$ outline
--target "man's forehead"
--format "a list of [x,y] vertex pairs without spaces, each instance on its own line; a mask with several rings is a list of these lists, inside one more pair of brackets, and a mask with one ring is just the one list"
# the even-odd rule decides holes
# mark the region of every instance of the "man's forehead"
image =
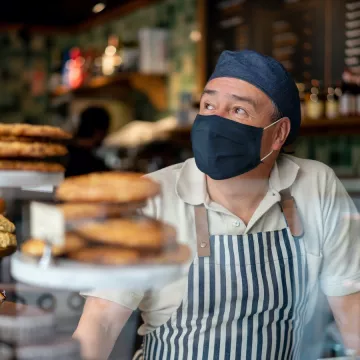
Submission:
[[257,103],[262,103],[264,106],[267,102],[271,103],[271,99],[261,90],[255,86],[245,81],[235,78],[219,77],[211,80],[207,83],[204,89],[203,94],[213,95],[217,95],[232,96],[234,99],[239,98],[253,99],[252,100]]

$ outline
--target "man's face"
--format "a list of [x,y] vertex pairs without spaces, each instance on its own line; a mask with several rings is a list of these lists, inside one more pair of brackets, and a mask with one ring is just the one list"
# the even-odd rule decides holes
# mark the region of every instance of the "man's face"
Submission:
[[[271,124],[274,111],[274,106],[269,97],[256,87],[244,81],[238,79],[221,77],[223,78],[216,78],[208,82],[204,90],[200,103],[200,108],[199,113],[202,115],[217,115],[227,119],[248,125],[263,128]],[[286,125],[283,129],[282,121],[278,123],[264,132],[262,143],[262,156],[266,155],[272,150],[279,150],[285,141],[289,130]],[[275,140],[280,136],[278,145]]]

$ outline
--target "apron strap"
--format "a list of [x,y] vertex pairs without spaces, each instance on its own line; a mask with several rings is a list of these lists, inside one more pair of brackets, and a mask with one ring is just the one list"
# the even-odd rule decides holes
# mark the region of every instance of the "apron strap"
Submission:
[[304,234],[304,230],[302,222],[295,200],[291,194],[291,193],[288,187],[280,192],[281,197],[280,206],[287,224],[291,232],[294,237],[302,237]]
[[211,253],[210,244],[208,224],[207,213],[205,206],[201,205],[194,208],[195,212],[195,220],[197,240],[197,252],[199,257],[209,257]]
[[[295,237],[302,237],[304,234],[304,230],[300,215],[294,198],[293,198],[289,189],[285,189],[280,192],[281,198],[280,207],[291,233]],[[199,257],[209,257],[211,254],[210,241],[208,221],[207,214],[207,210],[204,205],[199,205],[194,207],[195,215],[195,221],[197,241],[197,252]]]

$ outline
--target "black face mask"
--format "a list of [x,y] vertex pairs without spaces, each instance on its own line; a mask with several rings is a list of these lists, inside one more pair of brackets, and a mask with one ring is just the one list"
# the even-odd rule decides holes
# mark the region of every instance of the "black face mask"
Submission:
[[259,128],[243,124],[215,115],[205,116],[198,114],[192,128],[191,135],[192,147],[197,167],[204,173],[215,180],[222,180],[241,175],[255,168],[266,158],[272,154],[273,151],[260,160],[261,143],[263,131],[277,123],[279,120],[264,128]]

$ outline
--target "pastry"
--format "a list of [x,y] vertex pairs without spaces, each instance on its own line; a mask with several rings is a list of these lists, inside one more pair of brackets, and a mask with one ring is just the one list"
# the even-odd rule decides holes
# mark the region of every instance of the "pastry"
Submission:
[[15,231],[15,225],[11,222],[5,217],[2,215],[0,215],[0,232],[14,233]]
[[37,137],[55,139],[61,140],[70,139],[71,135],[59,128],[50,126],[45,126],[25,124],[0,124],[0,136],[4,136],[27,137]]
[[128,265],[135,264],[139,261],[140,255],[139,251],[112,247],[102,246],[104,247],[94,247],[84,248],[78,251],[72,252],[68,254],[68,258],[81,262],[109,265]]
[[12,233],[16,232],[15,231],[15,225],[2,215],[0,215],[0,258],[5,256],[9,256],[10,255],[16,251],[17,244],[16,235]]
[[56,195],[59,200],[75,202],[100,202],[121,203],[135,201],[143,201],[160,193],[160,185],[148,178],[144,177],[137,173],[127,173],[109,172],[107,173],[95,173],[87,175],[68,178],[58,187]]
[[[65,240],[65,244],[62,246],[53,245],[52,250],[52,256],[61,256],[70,252],[75,251],[82,248],[86,246],[86,241],[82,239],[74,234],[66,234]],[[23,243],[21,247],[21,251],[25,254],[30,256],[41,257],[43,254],[45,246],[45,242],[40,239],[29,239]]]
[[143,217],[133,218],[111,219],[102,222],[92,222],[78,227],[75,231],[80,235],[92,241],[110,245],[121,246],[129,248],[139,249],[160,250],[168,244],[169,239],[174,240],[176,236],[176,230],[171,226],[163,223],[159,221]]
[[19,170],[26,171],[49,172],[55,173],[59,172],[63,172],[66,170],[61,164],[43,162],[39,161],[30,161],[8,160],[0,160],[0,170]]
[[4,142],[0,141],[0,157],[3,158],[23,157],[36,158],[41,158],[58,156],[62,156],[67,154],[67,149],[64,145],[35,142],[30,143],[18,142]]
[[125,204],[111,204],[101,203],[97,204],[91,203],[65,203],[58,206],[59,210],[63,213],[65,220],[69,221],[71,220],[94,219],[108,218],[117,217],[122,217],[122,216],[136,213],[137,210],[145,206],[145,202],[132,202]]
[[0,306],[6,299],[6,291],[4,290],[2,291],[0,291]]
[[9,247],[16,247],[17,245],[16,236],[17,235],[6,232],[0,232],[0,250],[1,248],[5,249]]

